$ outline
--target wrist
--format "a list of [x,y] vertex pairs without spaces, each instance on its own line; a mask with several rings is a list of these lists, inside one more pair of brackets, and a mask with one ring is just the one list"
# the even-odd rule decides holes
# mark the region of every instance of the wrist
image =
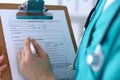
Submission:
[[55,73],[49,73],[45,75],[43,75],[38,77],[37,80],[56,80],[56,78],[54,74]]
[[[52,73],[53,74],[49,74],[47,79],[44,80],[56,80],[56,78],[54,74]],[[47,77],[47,76],[46,75],[46,77]]]

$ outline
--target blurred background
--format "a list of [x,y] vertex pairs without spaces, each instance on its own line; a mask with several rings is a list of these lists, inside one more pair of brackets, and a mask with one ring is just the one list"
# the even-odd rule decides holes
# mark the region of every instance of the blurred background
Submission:
[[[96,2],[96,0],[44,0],[46,5],[48,4],[49,5],[63,5],[67,6],[71,21],[72,25],[73,31],[77,45],[78,46],[79,46],[80,40],[83,30],[84,25],[87,17],[91,10],[94,6]],[[0,3],[11,3],[20,4],[28,0],[0,0]]]

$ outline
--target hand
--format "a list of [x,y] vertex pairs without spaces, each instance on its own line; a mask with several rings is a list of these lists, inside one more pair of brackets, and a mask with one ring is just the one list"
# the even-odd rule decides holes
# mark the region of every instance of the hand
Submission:
[[1,64],[4,62],[5,58],[5,56],[1,55],[0,58],[0,80],[3,80],[2,75],[2,73],[6,70],[7,66],[7,64]]
[[45,53],[36,42],[34,39],[31,40],[35,48],[36,49],[39,56],[36,56],[32,54],[30,47],[30,40],[28,37],[25,41],[23,48],[18,55],[19,70],[20,72],[23,76],[24,77],[28,80],[56,80],[51,67],[48,56]]

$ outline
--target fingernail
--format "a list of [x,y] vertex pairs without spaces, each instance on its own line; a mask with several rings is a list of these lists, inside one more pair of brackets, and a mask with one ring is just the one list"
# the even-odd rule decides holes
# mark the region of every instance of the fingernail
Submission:
[[0,60],[1,59],[5,56],[1,55],[3,56],[0,56]]

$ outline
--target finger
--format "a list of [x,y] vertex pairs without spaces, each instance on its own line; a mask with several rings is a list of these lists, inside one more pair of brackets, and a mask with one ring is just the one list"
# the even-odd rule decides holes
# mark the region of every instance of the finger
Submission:
[[30,38],[27,38],[25,41],[24,45],[23,49],[24,48],[25,57],[31,57],[32,51],[31,53],[30,44]]
[[0,80],[3,80],[2,73],[1,71],[0,74]]
[[21,59],[22,61],[25,57],[25,53],[24,49],[22,49],[20,55],[21,53]]
[[2,72],[0,72],[0,80],[2,80]]
[[7,64],[3,64],[5,65],[0,66],[0,72],[6,71],[4,70],[7,68]]
[[2,63],[5,59],[4,55],[3,55],[1,56],[0,57],[0,64],[2,64]]
[[0,80],[3,80],[2,74],[1,72]]
[[42,58],[47,57],[47,56],[43,50],[39,45],[33,38],[32,41],[32,42],[34,46],[37,51],[39,56],[42,57]]

